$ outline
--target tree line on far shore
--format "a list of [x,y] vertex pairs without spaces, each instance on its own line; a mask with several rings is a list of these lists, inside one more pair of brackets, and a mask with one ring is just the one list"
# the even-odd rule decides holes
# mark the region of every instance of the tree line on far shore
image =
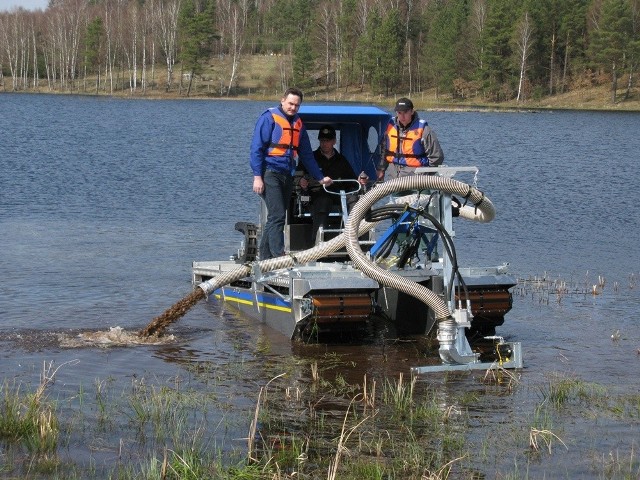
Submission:
[[279,91],[290,85],[331,92],[352,90],[390,96],[400,92],[412,94],[435,88],[437,93],[455,99],[478,97],[490,102],[513,101],[521,102],[608,82],[613,103],[630,97],[640,60],[640,0],[186,0],[50,0],[46,11],[17,9],[0,12],[0,89],[7,91],[79,91],[111,94],[125,89],[136,95],[155,89],[189,96],[198,93],[196,87],[213,66],[219,71],[214,94],[224,96],[244,94],[241,78],[259,76],[259,72],[243,72],[245,55],[275,56],[277,75],[264,76],[262,88]]

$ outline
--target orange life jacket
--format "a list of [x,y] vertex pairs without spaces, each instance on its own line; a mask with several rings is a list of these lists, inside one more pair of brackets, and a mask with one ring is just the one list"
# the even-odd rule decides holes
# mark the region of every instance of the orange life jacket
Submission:
[[388,163],[394,163],[411,167],[429,166],[429,162],[423,145],[421,141],[424,129],[427,124],[426,121],[419,119],[413,122],[407,130],[401,133],[393,119],[391,119],[388,124],[385,137],[386,141],[386,147],[385,158]]
[[267,155],[276,157],[285,156],[290,148],[296,155],[300,142],[300,133],[302,126],[302,121],[297,114],[291,124],[278,108],[271,108],[270,111],[275,122],[280,128],[274,128],[270,145],[267,151]]

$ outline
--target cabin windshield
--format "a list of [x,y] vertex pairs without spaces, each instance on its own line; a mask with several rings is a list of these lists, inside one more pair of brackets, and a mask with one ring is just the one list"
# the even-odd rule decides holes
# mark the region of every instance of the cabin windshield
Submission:
[[389,113],[377,107],[362,106],[303,105],[300,109],[299,113],[308,131],[312,146],[315,150],[319,144],[317,137],[319,129],[326,124],[332,125],[336,130],[336,149],[348,159],[356,173],[364,171],[370,178],[375,178],[376,173],[375,168],[380,155],[380,146],[387,123],[391,117]]

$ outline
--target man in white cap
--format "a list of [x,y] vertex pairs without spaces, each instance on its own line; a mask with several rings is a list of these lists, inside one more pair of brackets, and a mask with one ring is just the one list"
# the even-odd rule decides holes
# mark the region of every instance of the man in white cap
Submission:
[[390,119],[386,129],[382,152],[382,157],[377,167],[377,177],[381,182],[384,178],[391,179],[415,174],[416,168],[437,166],[442,164],[444,160],[444,154],[435,133],[425,120],[420,119],[410,99],[402,97],[398,100],[395,106],[396,116]]

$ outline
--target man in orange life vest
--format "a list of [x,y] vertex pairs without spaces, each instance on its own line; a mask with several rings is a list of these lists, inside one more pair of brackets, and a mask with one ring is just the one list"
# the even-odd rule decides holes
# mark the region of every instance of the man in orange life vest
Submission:
[[278,257],[285,254],[283,233],[286,219],[286,212],[293,189],[293,179],[299,158],[311,176],[323,185],[331,185],[332,179],[323,174],[315,159],[306,129],[297,113],[303,99],[303,92],[294,88],[289,88],[285,92],[278,107],[267,109],[257,120],[250,149],[250,164],[253,174],[253,191],[261,196],[265,203],[268,211],[259,248],[260,260]]
[[425,120],[421,120],[414,108],[412,101],[407,98],[400,98],[395,105],[396,116],[389,120],[385,134],[385,138],[382,150],[382,157],[377,167],[377,175],[379,182],[386,178],[391,179],[415,174],[416,167],[433,167],[442,164],[444,160],[444,154],[435,133]]

